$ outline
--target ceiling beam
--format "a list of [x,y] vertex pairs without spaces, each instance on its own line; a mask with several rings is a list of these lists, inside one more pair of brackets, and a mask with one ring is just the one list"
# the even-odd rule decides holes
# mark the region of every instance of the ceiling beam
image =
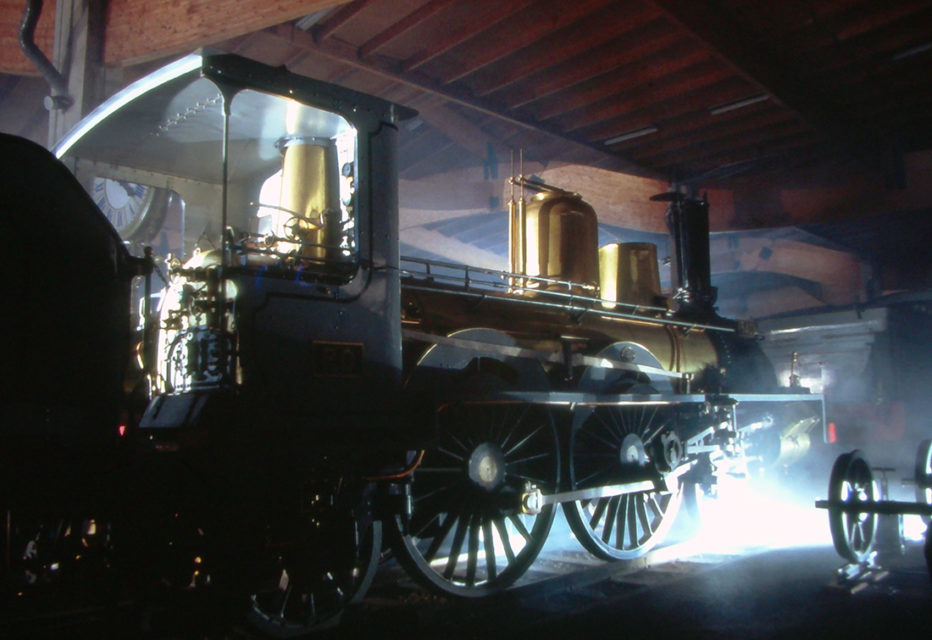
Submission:
[[454,2],[456,0],[432,0],[373,37],[359,48],[359,54],[361,58],[367,58],[406,32],[429,18]]
[[110,0],[107,9],[104,50],[104,64],[110,66],[120,66],[142,62],[165,56],[178,54],[296,19],[308,14],[343,4],[346,0],[279,0],[272,2],[265,0],[149,0],[142,2],[135,0]]
[[463,23],[449,30],[442,41],[429,49],[424,49],[405,61],[403,65],[404,71],[412,71],[448,51],[465,42],[490,27],[508,18],[531,4],[534,0],[511,0],[510,2],[485,5],[473,4],[474,12],[469,22]]
[[[416,72],[402,72],[391,59],[383,59],[376,55],[367,60],[359,59],[357,48],[334,37],[321,44],[312,35],[291,25],[283,24],[251,35],[250,40],[253,46],[259,47],[285,43],[316,56],[322,56],[339,61],[347,65],[420,90],[450,103],[466,107],[473,112],[494,117],[498,121],[527,130],[549,135],[565,144],[581,146],[593,151],[615,170],[628,172],[639,175],[657,175],[653,171],[629,161],[621,155],[612,153],[601,145],[593,144],[586,140],[534,121],[512,116],[501,110],[497,104],[489,104],[469,93],[452,86],[440,87],[431,79]],[[490,135],[486,139],[496,144],[498,140]],[[300,68],[296,66],[295,71],[300,72]]]
[[578,2],[568,3],[564,0],[547,0],[534,7],[533,20],[517,22],[501,23],[494,29],[483,35],[480,42],[470,43],[470,49],[461,60],[448,63],[442,73],[441,84],[448,84],[459,80],[538,41],[549,33],[563,28],[607,5],[610,0],[582,0]]
[[364,9],[368,5],[372,4],[374,0],[356,0],[346,4],[338,10],[330,14],[318,24],[313,27],[315,38],[322,41],[328,38],[340,28],[350,21]]
[[604,78],[597,78],[566,96],[560,95],[550,99],[545,105],[539,104],[533,110],[539,120],[560,117],[559,125],[569,131],[628,113],[634,109],[651,106],[662,111],[664,103],[689,91],[706,87],[727,77],[728,73],[719,62],[705,56],[696,60],[692,55],[682,56],[672,65],[665,68],[662,72],[649,76],[649,64],[632,69],[633,85],[607,96]]
[[501,91],[533,74],[553,66],[555,61],[582,54],[615,39],[628,37],[629,33],[636,32],[641,24],[655,15],[637,5],[616,3],[538,41],[524,50],[522,55],[508,64],[505,71],[499,66],[483,70],[470,79],[469,85],[476,95],[484,96]]
[[778,102],[793,110],[812,126],[822,131],[837,147],[848,151],[871,167],[878,168],[877,153],[880,132],[867,132],[862,124],[853,119],[843,103],[822,88],[801,80],[796,64],[786,55],[767,46],[762,39],[732,16],[728,7],[719,0],[645,0],[665,13],[668,18],[690,33],[750,81],[758,85]]
[[[199,47],[212,45],[265,28],[294,20],[310,13],[344,4],[345,0],[222,0],[108,0],[105,17],[103,62],[107,66],[125,66],[189,52]],[[37,75],[37,71],[23,54],[18,43],[18,30],[25,5],[25,1],[1,0],[0,5],[0,73],[20,75]],[[35,33],[35,41],[51,60],[53,51],[56,2],[45,2]]]

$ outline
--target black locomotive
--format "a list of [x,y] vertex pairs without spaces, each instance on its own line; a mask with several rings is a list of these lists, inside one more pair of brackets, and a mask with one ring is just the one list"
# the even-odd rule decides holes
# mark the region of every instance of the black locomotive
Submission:
[[[520,175],[512,180],[521,194],[509,206],[511,269],[506,273],[399,257],[396,151],[397,122],[413,114],[390,103],[229,55],[191,55],[128,87],[93,112],[49,154],[35,145],[4,135],[3,220],[12,288],[3,318],[13,342],[3,357],[2,453],[6,583],[11,594],[38,587],[62,590],[104,573],[138,589],[155,580],[178,590],[211,588],[238,602],[258,629],[272,635],[296,635],[335,621],[347,603],[364,594],[378,563],[384,533],[398,559],[423,584],[453,595],[480,596],[508,587],[530,567],[545,541],[559,503],[582,545],[605,560],[640,556],[663,538],[681,502],[723,473],[797,456],[808,433],[823,423],[822,397],[779,385],[751,327],[717,317],[709,274],[707,203],[676,192],[663,195],[676,250],[673,299],[661,297],[655,248],[646,244],[597,247],[594,212],[579,196]],[[171,248],[177,255],[158,261],[141,243]]]

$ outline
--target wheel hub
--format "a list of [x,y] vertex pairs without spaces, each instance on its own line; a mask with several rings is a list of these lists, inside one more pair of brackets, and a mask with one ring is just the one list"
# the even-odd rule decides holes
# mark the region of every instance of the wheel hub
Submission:
[[479,445],[475,448],[469,458],[467,471],[469,479],[476,485],[488,491],[498,488],[503,483],[505,472],[505,459],[502,450],[495,444],[487,442]]
[[623,439],[619,451],[619,461],[624,466],[634,465],[643,466],[647,463],[647,457],[643,441],[637,434],[627,434]]

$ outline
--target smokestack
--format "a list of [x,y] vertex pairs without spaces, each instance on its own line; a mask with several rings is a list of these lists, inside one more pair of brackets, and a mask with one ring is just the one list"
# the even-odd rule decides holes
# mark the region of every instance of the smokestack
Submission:
[[652,201],[669,201],[666,215],[666,222],[674,244],[673,266],[672,271],[674,294],[678,312],[685,315],[705,317],[715,315],[716,290],[711,284],[709,228],[709,207],[707,199],[690,198],[678,192],[673,191],[653,196]]

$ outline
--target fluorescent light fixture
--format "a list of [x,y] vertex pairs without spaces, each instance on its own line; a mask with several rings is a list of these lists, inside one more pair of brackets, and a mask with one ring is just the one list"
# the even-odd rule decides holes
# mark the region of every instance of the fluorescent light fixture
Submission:
[[658,128],[654,126],[650,126],[639,129],[630,131],[611,138],[604,141],[603,144],[610,145],[637,138],[658,132]]
[[763,94],[746,98],[709,108],[709,113],[712,115],[717,115],[736,110],[770,99],[769,94]]
[[299,19],[295,23],[296,27],[304,31],[309,31],[313,26],[317,24],[327,15],[332,12],[332,8],[327,8],[309,14]]
[[901,51],[892,56],[892,61],[899,61],[922,53],[932,49],[932,42],[926,42]]

